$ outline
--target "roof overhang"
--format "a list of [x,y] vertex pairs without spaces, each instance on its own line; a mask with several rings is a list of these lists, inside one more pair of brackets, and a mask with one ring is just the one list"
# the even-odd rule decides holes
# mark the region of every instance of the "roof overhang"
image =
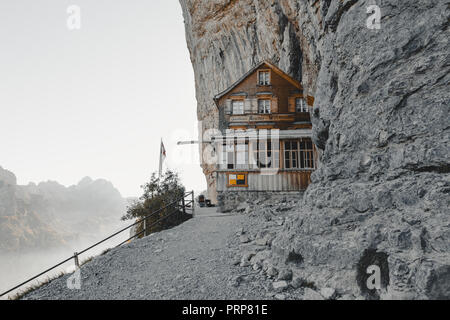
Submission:
[[277,67],[270,62],[266,60],[260,62],[253,67],[240,78],[229,87],[225,90],[214,96],[214,100],[217,108],[219,108],[218,101],[224,96],[230,92],[243,81],[252,74],[259,68],[264,64],[274,71],[289,82],[300,90],[303,90],[301,83],[290,76],[282,70]]

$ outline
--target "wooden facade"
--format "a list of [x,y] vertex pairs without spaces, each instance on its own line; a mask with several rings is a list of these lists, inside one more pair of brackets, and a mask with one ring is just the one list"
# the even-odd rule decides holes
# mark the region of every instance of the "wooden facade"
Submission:
[[317,156],[315,147],[311,140],[311,123],[310,119],[314,98],[309,96],[304,96],[302,85],[294,79],[269,62],[262,62],[256,66],[229,88],[214,98],[219,112],[219,126],[222,136],[215,137],[215,147],[219,157],[216,173],[217,191],[297,191],[306,189],[310,181],[311,172],[315,169]]

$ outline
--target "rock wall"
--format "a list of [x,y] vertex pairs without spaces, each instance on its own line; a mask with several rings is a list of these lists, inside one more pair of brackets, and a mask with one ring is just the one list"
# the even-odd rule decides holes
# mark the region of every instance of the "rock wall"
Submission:
[[[187,42],[195,73],[198,115],[203,130],[217,126],[217,111],[212,99],[215,94],[226,88],[260,60],[269,59],[304,84],[307,93],[315,96],[313,121],[314,141],[322,150],[319,169],[312,175],[312,183],[306,192],[298,215],[286,223],[284,231],[272,242],[282,264],[297,256],[297,269],[318,286],[332,286],[338,290],[371,299],[384,298],[450,298],[449,159],[449,71],[448,28],[450,13],[448,2],[441,0],[326,0],[322,1],[308,0],[180,0],[185,20]],[[367,268],[372,264],[381,268],[381,289],[367,289]],[[368,29],[366,22],[371,16],[366,9],[375,3],[381,10],[381,29]],[[209,183],[209,190],[215,190],[210,166],[204,165],[203,169]]]

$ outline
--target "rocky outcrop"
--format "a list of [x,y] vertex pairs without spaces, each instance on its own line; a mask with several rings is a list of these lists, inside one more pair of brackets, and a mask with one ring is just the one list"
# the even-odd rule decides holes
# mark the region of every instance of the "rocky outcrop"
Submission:
[[35,212],[29,210],[25,200],[17,196],[19,192],[15,175],[11,172],[0,167],[0,252],[10,251],[14,251],[20,248],[29,248],[42,246],[49,247],[57,245],[63,245],[65,242],[63,237],[48,224],[37,216]]
[[[318,287],[332,287],[344,294],[359,295],[369,299],[386,298],[448,298],[450,285],[449,158],[449,76],[448,25],[450,13],[448,3],[440,0],[387,0],[383,1],[367,0],[280,0],[268,1],[246,0],[180,0],[185,20],[187,41],[195,74],[199,118],[202,122],[202,132],[217,125],[217,112],[212,97],[235,81],[258,61],[269,59],[283,70],[302,82],[308,94],[315,96],[313,119],[314,141],[321,150],[320,166],[314,174],[297,215],[285,223],[284,230],[273,242],[272,248],[277,254],[279,264],[289,263]],[[381,271],[381,289],[367,289],[367,267],[377,265]],[[381,9],[381,29],[367,29],[368,7],[375,4]],[[203,165],[210,189],[214,191],[213,167]]]
[[17,185],[15,174],[0,167],[0,252],[15,252],[40,248],[48,249],[66,246],[71,241],[78,240],[91,241],[98,238],[99,234],[104,235],[111,231],[119,222],[120,217],[125,213],[125,201],[111,183],[105,180],[93,180],[87,177],[81,180],[79,184],[67,188],[54,181],[42,182],[38,184],[31,183],[25,186]]

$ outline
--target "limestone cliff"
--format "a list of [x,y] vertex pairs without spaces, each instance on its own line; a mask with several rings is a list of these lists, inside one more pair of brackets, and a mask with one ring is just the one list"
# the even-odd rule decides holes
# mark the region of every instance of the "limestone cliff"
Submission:
[[[187,42],[195,72],[198,118],[202,123],[202,130],[217,126],[217,111],[212,99],[215,94],[226,88],[259,61],[268,59],[295,78],[302,81],[307,93],[315,96],[313,123],[314,139],[317,146],[322,149],[320,164],[304,197],[302,209],[295,218],[286,223],[284,232],[272,242],[281,263],[293,264],[309,280],[320,286],[332,286],[341,291],[370,298],[441,298],[450,296],[449,150],[449,34],[448,27],[450,14],[449,3],[443,0],[323,0],[180,0],[185,20]],[[365,285],[367,267],[373,264],[380,266],[383,277],[381,290],[369,290]],[[368,7],[374,3],[381,8],[381,29],[367,29]],[[215,188],[210,167],[205,165],[204,169],[211,191]]]
[[0,167],[0,253],[25,251],[30,250],[64,247],[70,243],[80,240],[91,242],[111,232],[117,225],[121,216],[125,213],[125,201],[111,183],[100,179],[95,181],[87,177],[81,180],[77,185],[66,187],[54,181],[42,182],[38,184],[31,183],[25,186],[17,185],[16,176],[11,172]]

